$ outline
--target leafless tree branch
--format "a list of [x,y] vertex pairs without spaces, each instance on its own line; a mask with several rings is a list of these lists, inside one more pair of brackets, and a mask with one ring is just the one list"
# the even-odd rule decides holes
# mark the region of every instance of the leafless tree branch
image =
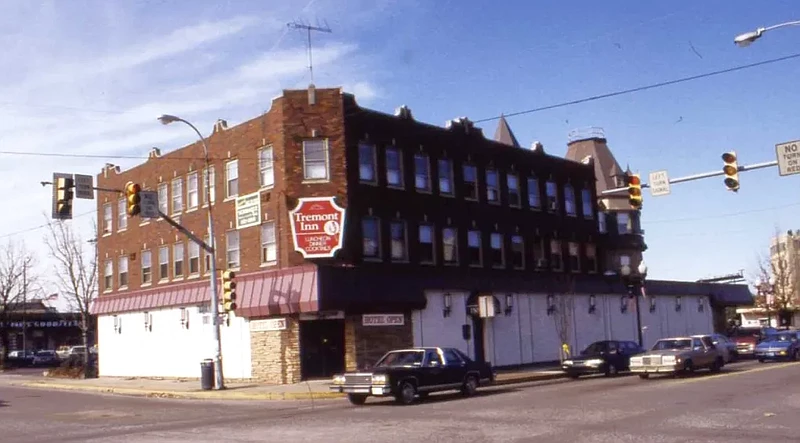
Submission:
[[0,347],[2,347],[2,358],[4,362],[9,346],[9,332],[8,325],[10,316],[16,305],[23,302],[27,295],[28,290],[35,277],[31,276],[34,263],[34,258],[25,248],[23,244],[16,244],[10,241],[0,248]]
[[[560,343],[559,347],[570,343],[571,333],[573,327],[574,315],[575,283],[573,278],[567,277],[564,287],[563,293],[553,294],[555,311],[553,316],[554,324]],[[560,359],[563,360],[568,357],[560,347]]]

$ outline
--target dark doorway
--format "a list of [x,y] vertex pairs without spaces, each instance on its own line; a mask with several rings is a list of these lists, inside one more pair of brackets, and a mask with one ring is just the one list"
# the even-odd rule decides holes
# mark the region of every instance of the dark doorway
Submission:
[[301,376],[304,380],[318,378],[331,378],[334,374],[343,372],[345,367],[345,323],[343,319],[337,320],[322,320],[300,321],[300,330]]
[[484,337],[484,319],[476,315],[471,316],[472,320],[473,328],[473,337],[475,361],[483,363],[485,360]]

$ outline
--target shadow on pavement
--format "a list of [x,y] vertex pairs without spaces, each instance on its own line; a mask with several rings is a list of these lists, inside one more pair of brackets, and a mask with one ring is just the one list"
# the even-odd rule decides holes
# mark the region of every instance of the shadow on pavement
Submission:
[[[452,393],[441,393],[433,394],[424,399],[418,399],[411,405],[435,403],[458,400],[460,399],[467,400],[471,398],[489,397],[495,395],[521,391],[520,389],[514,388],[496,388],[489,390],[479,390],[473,397],[465,397],[460,393],[456,392]],[[401,406],[393,400],[385,399],[380,399],[377,401],[369,402],[368,406]]]

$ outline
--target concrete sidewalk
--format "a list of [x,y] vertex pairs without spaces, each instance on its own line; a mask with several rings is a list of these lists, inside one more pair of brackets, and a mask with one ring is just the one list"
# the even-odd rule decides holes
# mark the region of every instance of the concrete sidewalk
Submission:
[[[6,377],[6,384],[32,388],[65,390],[159,398],[223,400],[301,400],[343,398],[344,394],[329,391],[330,380],[311,381],[287,385],[266,385],[254,383],[226,383],[226,390],[201,390],[199,380],[178,380],[123,378],[72,379],[32,377],[20,376],[14,380],[10,377]],[[495,386],[542,381],[564,378],[564,373],[556,368],[540,368],[532,370],[498,371]]]

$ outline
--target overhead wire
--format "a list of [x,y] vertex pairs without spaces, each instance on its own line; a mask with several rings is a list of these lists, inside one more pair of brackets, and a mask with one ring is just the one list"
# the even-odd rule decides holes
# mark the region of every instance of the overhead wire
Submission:
[[[41,225],[31,227],[21,230],[10,233],[0,235],[0,239],[3,239],[20,235],[31,232],[51,226],[53,222],[48,222]],[[96,213],[96,210],[92,210],[87,212],[76,215],[73,216],[73,219],[84,217],[84,216]]]

